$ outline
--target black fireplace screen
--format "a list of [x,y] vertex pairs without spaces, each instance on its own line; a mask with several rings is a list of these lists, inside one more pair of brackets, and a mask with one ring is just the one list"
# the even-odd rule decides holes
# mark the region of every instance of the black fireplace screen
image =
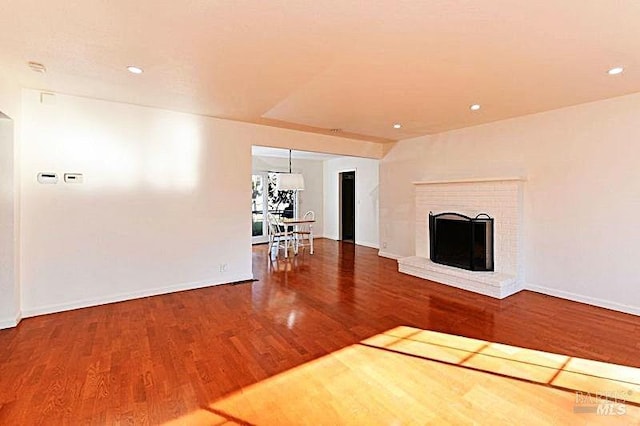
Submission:
[[474,271],[494,271],[493,232],[494,219],[483,213],[473,218],[456,213],[442,213],[434,215],[430,211],[429,216],[430,248],[430,258],[433,262]]

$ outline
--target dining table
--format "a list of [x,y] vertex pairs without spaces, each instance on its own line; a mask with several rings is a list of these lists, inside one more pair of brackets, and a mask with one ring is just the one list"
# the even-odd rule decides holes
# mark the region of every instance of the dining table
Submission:
[[[311,224],[315,223],[315,219],[295,218],[282,218],[281,223],[284,227],[284,234],[285,241],[291,241],[295,231],[296,231],[298,226],[302,224]],[[293,245],[294,253],[297,254],[298,252],[298,247],[295,241]],[[285,258],[289,257],[288,256],[287,250],[285,250]]]

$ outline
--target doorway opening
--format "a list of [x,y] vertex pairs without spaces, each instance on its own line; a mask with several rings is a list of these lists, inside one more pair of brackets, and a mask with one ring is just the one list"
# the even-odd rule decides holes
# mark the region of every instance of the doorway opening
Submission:
[[355,197],[355,170],[352,171],[339,172],[340,214],[340,238],[342,241],[355,243],[355,210],[356,206]]

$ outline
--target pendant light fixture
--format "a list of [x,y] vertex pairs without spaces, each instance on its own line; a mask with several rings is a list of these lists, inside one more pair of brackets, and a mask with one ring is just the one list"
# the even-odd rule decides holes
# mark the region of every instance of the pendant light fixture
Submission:
[[290,148],[289,153],[289,173],[278,173],[277,176],[276,189],[279,191],[304,190],[304,179],[302,174],[298,173],[292,173],[291,161],[292,151]]

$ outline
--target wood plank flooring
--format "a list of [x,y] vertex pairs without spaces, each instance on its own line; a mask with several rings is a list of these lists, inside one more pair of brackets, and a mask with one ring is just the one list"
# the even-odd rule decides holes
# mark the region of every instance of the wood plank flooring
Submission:
[[[533,384],[514,384],[518,380],[493,375],[364,346],[361,342],[402,326],[631,367],[640,367],[640,318],[525,291],[500,301],[398,273],[396,261],[377,257],[377,250],[319,238],[314,256],[304,253],[288,261],[269,261],[265,246],[255,246],[253,254],[255,282],[206,288],[26,319],[17,328],[0,331],[0,425],[59,424],[275,424],[324,424],[397,421],[423,423],[441,418],[464,423],[489,421],[486,412],[472,409],[496,396],[522,395],[523,400],[509,400],[503,414],[526,402],[526,396],[537,395],[539,410],[550,409],[556,399],[563,410],[569,410],[574,394]],[[426,406],[435,394],[420,383],[435,383],[431,374],[456,383],[440,394],[455,410],[449,418],[436,408]],[[594,415],[566,413],[564,418],[581,423],[602,421]],[[372,377],[388,382],[391,393],[382,395]],[[377,401],[384,405],[384,416],[366,415],[382,412],[374,407]],[[402,388],[402,383],[412,383],[417,394]],[[495,421],[507,420],[497,406]],[[501,386],[513,390],[510,395],[494,389]],[[464,392],[463,383],[480,383]],[[283,404],[291,409],[277,412]],[[298,391],[286,393],[282,386]],[[627,423],[638,418],[626,416]]]

